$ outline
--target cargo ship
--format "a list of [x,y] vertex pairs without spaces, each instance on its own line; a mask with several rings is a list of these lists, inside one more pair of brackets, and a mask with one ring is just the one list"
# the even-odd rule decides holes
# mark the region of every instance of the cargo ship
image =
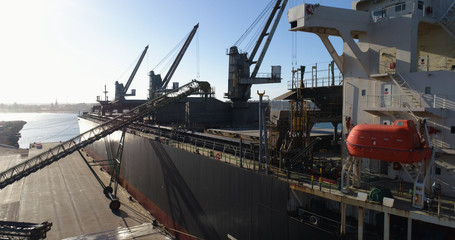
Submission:
[[[352,3],[352,10],[312,4],[304,4],[290,8],[287,15],[291,31],[313,33],[319,37],[332,58],[332,68],[338,68],[344,78],[336,82],[334,75],[326,79],[304,79],[305,66],[295,70],[287,92],[277,99],[289,101],[289,110],[274,111],[273,103],[267,103],[271,110],[263,111],[262,102],[249,102],[251,84],[281,82],[280,70],[275,65],[269,78],[258,78],[256,67],[250,74],[250,67],[259,66],[250,54],[239,52],[235,46],[229,50],[228,103],[207,96],[183,98],[130,124],[123,131],[118,131],[85,147],[89,154],[99,161],[109,159],[122,147],[122,162],[118,182],[179,239],[290,239],[344,237],[351,239],[430,239],[432,235],[447,239],[454,234],[455,156],[455,96],[452,82],[455,78],[455,0],[413,0],[407,1],[385,0],[359,0]],[[86,132],[108,121],[118,114],[143,102],[129,102],[123,98],[128,88],[116,84],[121,94],[114,102],[102,101],[92,112],[79,116],[80,132]],[[150,72],[150,100],[165,92],[169,80]],[[319,135],[312,127],[319,122],[332,122],[335,130]],[[287,1],[276,1],[273,16],[279,19]],[[337,53],[332,42],[333,36],[343,40],[343,53]],[[273,24],[270,30],[264,30],[261,40],[273,35]],[[258,125],[266,131],[247,130]],[[340,122],[342,127],[342,135],[336,129]]]

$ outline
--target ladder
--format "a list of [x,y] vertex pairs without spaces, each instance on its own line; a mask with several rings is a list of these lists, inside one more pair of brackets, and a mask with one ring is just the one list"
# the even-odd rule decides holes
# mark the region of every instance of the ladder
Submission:
[[439,20],[440,25],[454,38],[455,38],[455,1],[453,1],[450,6],[444,14]]
[[417,108],[421,107],[421,105],[419,101],[414,96],[412,88],[410,86],[402,76],[401,74],[397,72],[396,74],[389,74],[390,79],[404,92],[411,102],[411,104],[408,104],[412,107],[417,107]]
[[12,183],[19,180],[40,169],[45,167],[50,164],[61,159],[70,154],[90,144],[107,136],[116,131],[128,126],[130,124],[173,102],[195,93],[200,90],[200,92],[207,93],[210,91],[210,84],[207,82],[202,82],[195,80],[177,89],[171,91],[155,99],[149,101],[132,109],[128,112],[118,116],[100,125],[81,134],[46,151],[0,173],[0,190]]
[[318,137],[317,137],[311,141],[305,148],[300,151],[295,155],[288,161],[290,169],[292,169],[302,163],[304,159],[303,156],[310,151],[315,144],[319,142],[322,138]]

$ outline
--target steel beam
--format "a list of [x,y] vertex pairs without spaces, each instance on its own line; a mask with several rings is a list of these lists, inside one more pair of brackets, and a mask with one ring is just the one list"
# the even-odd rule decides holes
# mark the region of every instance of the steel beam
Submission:
[[364,219],[363,221],[364,213],[364,208],[362,207],[358,207],[358,240],[363,240],[364,224]]

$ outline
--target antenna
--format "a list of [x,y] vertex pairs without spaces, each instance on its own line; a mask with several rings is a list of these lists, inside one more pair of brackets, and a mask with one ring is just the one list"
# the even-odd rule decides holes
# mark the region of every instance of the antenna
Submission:
[[104,91],[103,92],[105,95],[105,101],[109,101],[108,100],[107,94],[108,92],[106,88],[106,84],[104,87]]

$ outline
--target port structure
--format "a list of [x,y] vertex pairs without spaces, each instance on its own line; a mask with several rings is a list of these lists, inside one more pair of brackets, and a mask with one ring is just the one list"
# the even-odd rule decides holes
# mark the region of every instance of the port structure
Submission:
[[[42,153],[6,170],[0,174],[0,190],[12,183],[19,180],[40,169],[45,167],[50,164],[63,158],[68,155],[85,147],[86,146],[107,136],[118,130],[122,129],[134,122],[171,103],[194,93],[210,92],[210,83],[192,80],[193,81],[177,89],[175,89],[155,99],[149,101],[133,109],[106,122],[52,148]],[[110,207],[119,209],[120,205],[117,199],[113,198]],[[117,174],[113,174],[114,178],[118,176],[120,161],[117,157],[116,161],[118,168]],[[114,179],[111,178],[110,188]],[[108,191],[105,186],[104,191]]]
[[[248,52],[240,52],[237,46],[232,46],[229,50],[229,66],[228,87],[228,91],[224,96],[232,101],[233,109],[233,123],[239,126],[244,126],[247,122],[247,111],[248,107],[247,102],[251,97],[251,85],[256,84],[277,83],[281,82],[281,66],[272,66],[272,73],[270,77],[258,77],[258,72],[278,24],[286,6],[288,0],[277,0],[260,34],[252,51],[248,57]],[[256,61],[255,59],[256,54],[263,43],[262,51]],[[255,65],[254,68],[250,75],[250,66]],[[264,38],[265,40],[263,45]]]

